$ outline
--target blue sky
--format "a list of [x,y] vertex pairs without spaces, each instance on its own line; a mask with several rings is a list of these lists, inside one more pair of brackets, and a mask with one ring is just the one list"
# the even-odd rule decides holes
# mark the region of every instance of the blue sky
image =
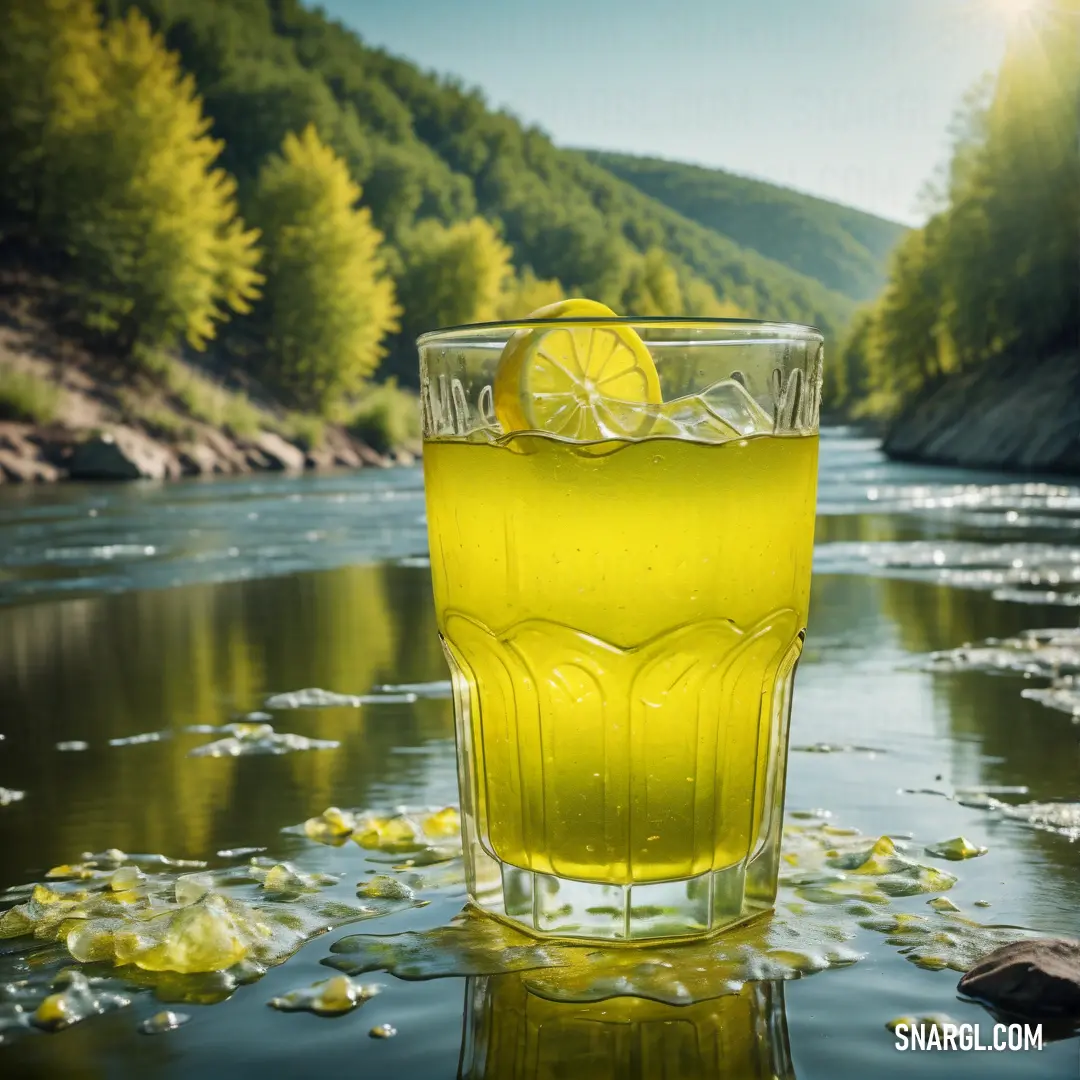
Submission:
[[948,155],[948,124],[965,90],[1002,59],[1013,0],[596,0],[321,0],[323,9],[359,32],[367,42],[483,89],[489,102],[543,128],[560,145],[620,150],[715,166],[766,179],[909,223],[919,222],[918,192]]

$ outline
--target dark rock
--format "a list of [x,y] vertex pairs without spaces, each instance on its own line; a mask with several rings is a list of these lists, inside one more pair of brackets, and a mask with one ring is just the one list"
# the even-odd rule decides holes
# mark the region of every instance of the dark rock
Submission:
[[1021,941],[1004,946],[987,955],[959,980],[958,989],[961,993],[1012,1014],[1035,1017],[1080,1017],[1080,941],[1060,937]]
[[120,480],[147,478],[152,479],[167,479],[179,477],[182,473],[180,462],[172,452],[146,435],[129,428],[119,427],[94,437],[79,445],[71,457],[70,475],[74,479],[97,479]]
[[1072,351],[1037,359],[1021,352],[995,357],[971,371],[952,375],[920,392],[889,425],[883,444],[884,453],[896,459],[975,467],[987,467],[1026,471],[1080,472],[1080,358]]

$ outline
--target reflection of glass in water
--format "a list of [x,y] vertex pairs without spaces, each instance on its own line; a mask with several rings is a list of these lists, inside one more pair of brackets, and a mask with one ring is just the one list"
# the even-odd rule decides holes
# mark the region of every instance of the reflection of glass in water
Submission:
[[556,1002],[535,995],[526,988],[527,973],[467,979],[465,1024],[458,1080],[691,1080],[719,1076],[750,1080],[795,1080],[787,1034],[782,983],[750,983],[738,994],[678,1007],[638,998],[623,997],[588,1003]]

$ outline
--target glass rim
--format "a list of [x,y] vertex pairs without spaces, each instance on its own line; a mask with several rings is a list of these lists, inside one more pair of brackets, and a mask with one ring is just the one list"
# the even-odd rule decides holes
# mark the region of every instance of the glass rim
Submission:
[[[463,324],[426,331],[417,337],[416,344],[421,347],[437,340],[445,344],[468,344],[484,339],[485,332],[494,338],[496,332],[512,332],[518,330],[572,325],[595,326],[622,326],[717,330],[728,328],[736,330],[759,330],[798,340],[817,340],[824,343],[824,334],[816,327],[809,324],[740,318],[695,317],[691,316],[579,316],[575,317],[489,321]],[[748,337],[746,342],[751,345],[755,339]]]

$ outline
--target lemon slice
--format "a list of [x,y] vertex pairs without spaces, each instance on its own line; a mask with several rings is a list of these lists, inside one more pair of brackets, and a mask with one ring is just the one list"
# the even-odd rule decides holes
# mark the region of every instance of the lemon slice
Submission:
[[[658,374],[651,356],[638,334],[628,325],[589,326],[569,324],[520,330],[513,335],[502,352],[493,387],[493,402],[496,416],[505,432],[534,430],[580,440],[642,437],[653,423],[654,414],[641,406],[662,404]],[[530,319],[614,318],[615,312],[601,303],[573,297],[532,312]]]

